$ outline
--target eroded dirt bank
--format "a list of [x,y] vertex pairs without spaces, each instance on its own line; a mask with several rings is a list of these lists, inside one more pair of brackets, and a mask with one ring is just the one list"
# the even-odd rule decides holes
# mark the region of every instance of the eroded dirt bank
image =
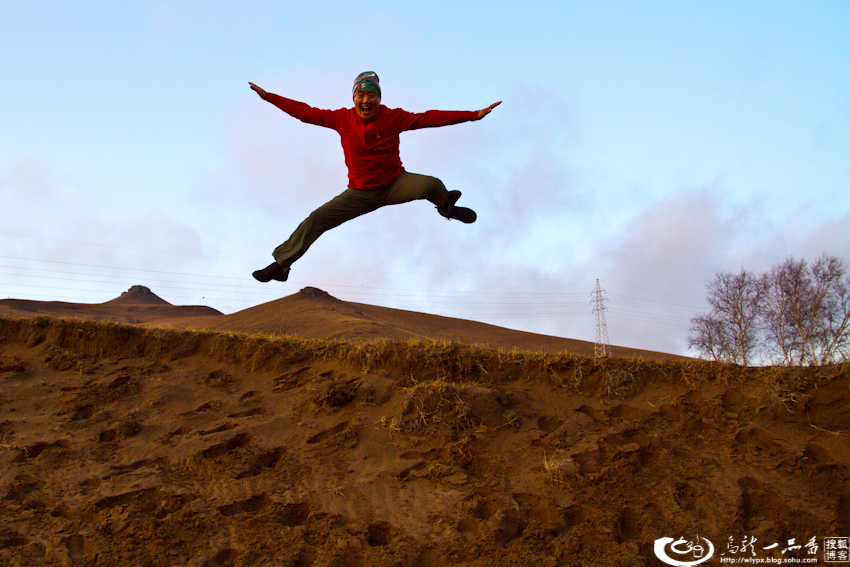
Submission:
[[597,363],[584,357],[497,351],[454,344],[379,343],[359,345],[167,330],[43,318],[0,320],[0,565],[248,566],[497,565],[658,565],[652,546],[657,537],[705,536],[722,551],[728,538],[756,537],[760,545],[783,544],[759,556],[779,555],[787,541],[850,535],[850,369],[846,366],[798,369],[743,369],[699,362],[665,363],[615,359]]

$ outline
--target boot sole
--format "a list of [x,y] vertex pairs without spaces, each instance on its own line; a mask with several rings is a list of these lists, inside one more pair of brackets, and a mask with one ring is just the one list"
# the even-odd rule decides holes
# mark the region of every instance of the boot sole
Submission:
[[458,220],[466,224],[470,224],[474,223],[477,219],[477,214],[471,209],[464,207],[453,207],[453,208],[450,214],[447,218]]

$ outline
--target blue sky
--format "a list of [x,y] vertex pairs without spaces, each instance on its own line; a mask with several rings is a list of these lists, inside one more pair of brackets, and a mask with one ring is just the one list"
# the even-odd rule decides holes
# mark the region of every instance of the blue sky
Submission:
[[[825,252],[850,260],[850,4],[843,2],[657,2],[393,3],[167,2],[32,2],[0,2],[0,296],[95,303],[112,299],[133,284],[146,285],[172,304],[208,304],[229,314],[313,286],[347,300],[467,318],[530,331],[593,341],[595,327],[589,301],[597,277],[608,294],[607,324],[614,344],[686,354],[688,320],[704,308],[704,287],[716,271],[764,270],[790,255],[812,259]],[[445,221],[425,202],[384,209],[326,233],[293,269],[289,283],[263,286],[249,277],[310,211],[345,189],[346,176],[337,134],[296,121],[255,96],[246,83],[323,108],[349,106],[351,80],[364,69],[380,74],[385,105],[409,110],[480,109],[499,99],[503,104],[481,122],[402,134],[402,160],[409,171],[438,176],[480,215],[474,226]]]

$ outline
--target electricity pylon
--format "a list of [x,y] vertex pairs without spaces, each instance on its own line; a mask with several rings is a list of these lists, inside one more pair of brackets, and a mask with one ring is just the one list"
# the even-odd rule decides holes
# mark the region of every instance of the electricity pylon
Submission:
[[609,301],[604,296],[605,291],[600,286],[599,280],[597,279],[595,288],[592,294],[593,311],[596,316],[596,340],[594,348],[594,358],[598,359],[611,356],[611,348],[609,342],[608,332],[605,317],[606,308],[604,302]]

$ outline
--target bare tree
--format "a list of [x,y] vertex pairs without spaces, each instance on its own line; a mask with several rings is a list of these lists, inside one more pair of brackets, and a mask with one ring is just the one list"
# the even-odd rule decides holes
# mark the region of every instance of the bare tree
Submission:
[[850,343],[850,277],[845,278],[846,269],[842,260],[824,255],[812,267],[815,285],[815,297],[818,301],[819,315],[814,326],[811,343],[811,352],[817,357],[818,364],[826,364],[848,359],[848,343]]
[[825,351],[828,355],[827,362],[850,362],[850,276],[836,282],[833,289],[832,300],[827,323],[829,341]]
[[708,287],[707,300],[711,308],[710,314],[692,318],[688,346],[713,359],[747,365],[760,355],[788,365],[827,364],[850,359],[850,277],[841,259],[824,254],[812,264],[790,257],[767,273],[758,276],[742,269],[739,274],[718,273]]
[[803,309],[803,290],[809,286],[807,265],[805,260],[796,261],[789,257],[785,262],[772,268],[771,272],[766,275],[767,288],[766,301],[762,311],[763,325],[766,336],[768,350],[788,365],[793,365],[801,349],[800,331],[796,323]]
[[759,331],[759,320],[763,298],[766,292],[766,283],[763,277],[742,269],[740,273],[734,274],[727,272],[717,273],[714,280],[707,287],[707,300],[712,309],[708,316],[698,316],[693,319],[688,342],[689,346],[714,359],[748,365],[760,348]]
[[728,361],[730,349],[724,341],[723,324],[721,320],[712,315],[700,315],[695,317],[691,321],[691,326],[689,331],[688,344],[688,348],[694,348],[703,356],[716,361]]
[[847,358],[850,339],[850,282],[844,277],[846,271],[842,259],[823,254],[811,267],[802,259],[798,261],[791,258],[773,268],[767,276],[768,291],[763,312],[763,324],[768,348],[788,365],[825,364]]

